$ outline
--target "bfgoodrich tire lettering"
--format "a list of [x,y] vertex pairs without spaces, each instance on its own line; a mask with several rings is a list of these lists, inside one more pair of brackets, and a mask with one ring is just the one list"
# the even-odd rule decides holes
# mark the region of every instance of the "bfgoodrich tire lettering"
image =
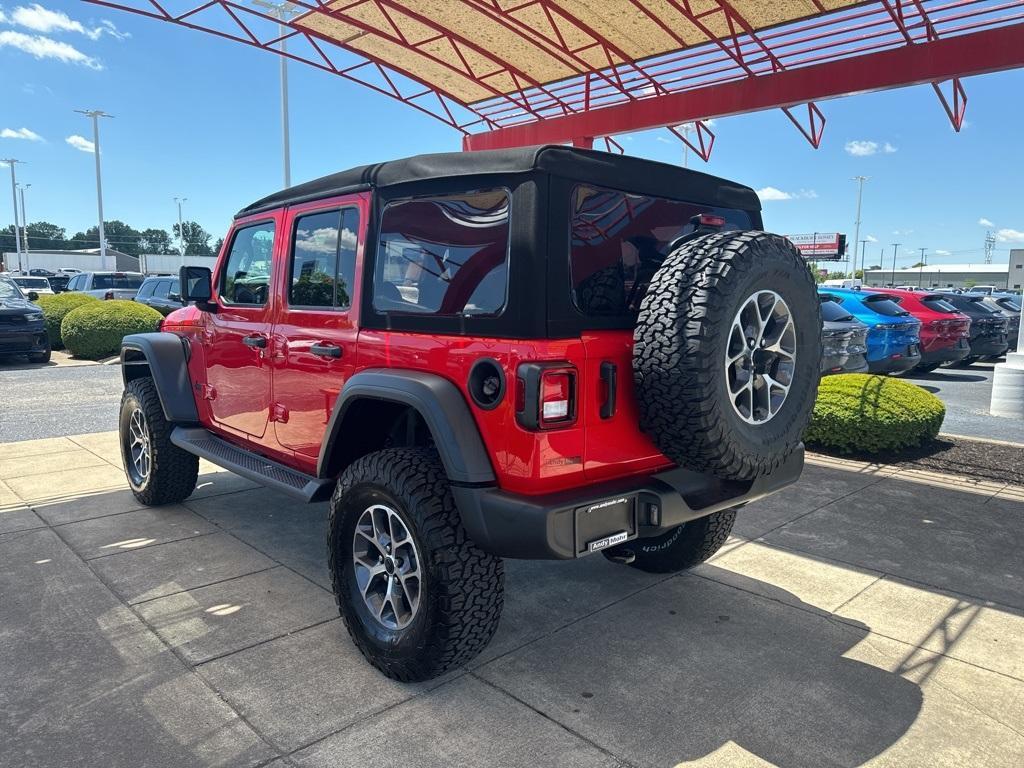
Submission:
[[[407,448],[381,450],[356,460],[342,473],[331,501],[328,536],[329,565],[338,608],[351,637],[368,661],[389,677],[405,682],[429,679],[467,662],[485,647],[497,629],[503,605],[503,561],[480,550],[464,531],[442,464],[434,450]],[[399,629],[393,627],[400,622],[383,622],[373,615],[360,590],[353,561],[353,539],[357,525],[367,510],[379,506],[395,512],[412,538],[419,561],[418,603],[410,621]]]
[[681,525],[657,537],[636,540],[604,551],[607,558],[614,560],[622,557],[627,550],[635,556],[629,565],[644,571],[656,573],[673,573],[699,565],[716,553],[726,541],[732,529],[736,515],[736,509],[728,509]]
[[[695,238],[672,253],[655,275],[642,302],[634,337],[634,377],[642,427],[666,456],[684,467],[730,479],[749,479],[775,470],[798,445],[812,409],[819,378],[821,317],[813,276],[796,249],[786,238],[762,232],[722,232]],[[744,304],[760,293],[779,295],[790,312],[795,332],[794,363],[788,392],[776,414],[761,423],[749,423],[733,408],[725,362],[733,323]]]

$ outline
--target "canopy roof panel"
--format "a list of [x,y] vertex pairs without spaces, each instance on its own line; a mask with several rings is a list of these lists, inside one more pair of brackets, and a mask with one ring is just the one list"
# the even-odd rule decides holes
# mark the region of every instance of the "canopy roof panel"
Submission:
[[[1024,66],[1024,0],[437,0],[88,0],[270,50],[366,86],[438,118],[464,134],[467,149],[572,141],[664,125],[694,147],[676,126],[687,121],[781,106],[815,147],[820,139],[825,117],[811,100],[931,81],[956,129],[961,126],[966,95],[957,77]],[[698,124],[699,154],[706,159],[714,136]],[[952,78],[951,100],[939,84]],[[806,122],[791,108],[806,105]]]

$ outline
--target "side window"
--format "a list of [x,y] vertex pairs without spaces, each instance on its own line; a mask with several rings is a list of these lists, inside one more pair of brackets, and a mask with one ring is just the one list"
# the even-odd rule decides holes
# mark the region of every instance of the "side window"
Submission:
[[168,293],[168,298],[175,300],[180,300],[181,293],[180,290],[180,282],[178,278],[176,278],[171,281],[170,287]]
[[80,289],[80,284],[83,277],[82,275],[77,275],[71,279],[66,287],[66,291],[75,291]]
[[275,226],[273,222],[265,222],[240,229],[235,233],[224,269],[220,277],[220,287],[221,299],[229,304],[252,305],[265,305],[268,297],[273,248]]
[[351,300],[351,292],[355,277],[355,260],[358,232],[358,208],[345,208],[338,210],[318,212],[299,217],[296,221],[291,263],[289,291],[289,305],[296,307],[348,308]]
[[157,281],[147,280],[142,285],[139,290],[136,298],[144,298],[153,295]]
[[160,280],[155,285],[153,292],[155,298],[166,299],[170,288],[170,280]]
[[509,245],[509,195],[503,188],[455,195],[391,202],[383,211],[375,265],[373,305],[377,311],[447,316],[497,316],[505,306],[508,280],[507,264]]

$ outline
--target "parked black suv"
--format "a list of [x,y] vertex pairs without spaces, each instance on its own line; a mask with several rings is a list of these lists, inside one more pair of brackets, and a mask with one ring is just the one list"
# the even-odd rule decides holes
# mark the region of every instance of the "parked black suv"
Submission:
[[955,307],[957,311],[968,316],[971,320],[969,341],[970,353],[958,364],[966,366],[982,358],[996,358],[1006,353],[1009,347],[1008,332],[1008,318],[1000,311],[991,308],[984,303],[985,296],[959,293],[943,293],[944,299]]
[[0,275],[0,357],[5,358],[17,355],[26,355],[31,363],[45,363],[49,361],[51,352],[49,338],[45,327],[42,310],[31,302],[39,297],[32,291],[26,296],[12,279]]
[[184,304],[181,297],[178,277],[167,275],[146,277],[133,301],[144,304],[158,310],[165,316],[177,309],[181,309]]

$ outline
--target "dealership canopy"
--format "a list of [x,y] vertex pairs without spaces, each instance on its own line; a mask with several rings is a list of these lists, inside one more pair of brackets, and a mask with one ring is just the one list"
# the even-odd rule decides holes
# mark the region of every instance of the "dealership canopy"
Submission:
[[914,84],[931,83],[956,131],[962,126],[967,97],[960,77],[1024,66],[1024,0],[883,0],[865,3],[851,0],[434,0],[206,0],[88,0],[269,50],[359,83],[430,114],[462,132],[467,150],[565,142],[588,146],[598,137],[615,146],[613,135],[651,128],[666,127],[707,160],[714,140],[707,118],[780,107],[815,148],[821,140],[826,117],[814,100]]

